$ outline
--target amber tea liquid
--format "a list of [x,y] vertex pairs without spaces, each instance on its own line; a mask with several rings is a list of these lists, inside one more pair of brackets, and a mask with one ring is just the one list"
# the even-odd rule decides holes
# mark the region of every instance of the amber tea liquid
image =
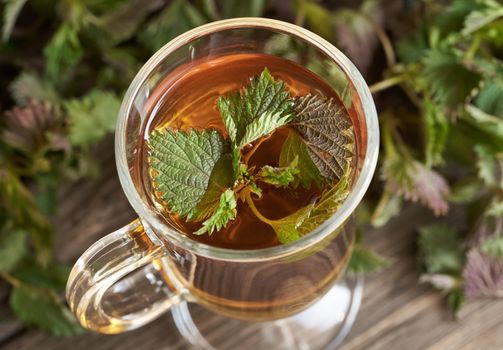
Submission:
[[[349,255],[349,250],[353,240],[352,230],[348,230],[349,222],[335,238],[307,256],[289,262],[233,263],[189,256],[173,263],[172,269],[201,304],[230,316],[251,320],[265,320],[279,318],[301,310],[327,290],[342,272]],[[152,130],[162,127],[184,130],[192,128],[201,129],[215,128],[226,138],[227,134],[216,104],[218,97],[239,89],[248,84],[251,77],[258,75],[264,68],[268,68],[275,78],[285,82],[291,95],[320,94],[338,99],[333,89],[315,74],[292,61],[264,54],[235,54],[208,59],[185,65],[170,73],[148,99],[149,120],[144,126],[142,145],[137,160],[139,176],[146,193],[153,193],[148,172],[148,149],[145,141]],[[238,202],[238,217],[219,232],[198,236],[191,233],[199,228],[201,223],[188,223],[160,206],[152,194],[149,199],[168,223],[192,239],[214,246],[232,249],[259,249],[279,245],[274,230],[255,216],[246,203]],[[263,197],[254,200],[257,209],[268,219],[280,219],[307,205],[318,198],[323,190],[314,186],[307,190],[300,186],[296,189],[279,189],[272,186],[263,187]],[[249,166],[278,165],[281,149],[289,131],[288,127],[283,127],[244,150],[243,158],[247,159],[249,149],[257,148],[248,160]],[[173,254],[181,254],[173,245]]]

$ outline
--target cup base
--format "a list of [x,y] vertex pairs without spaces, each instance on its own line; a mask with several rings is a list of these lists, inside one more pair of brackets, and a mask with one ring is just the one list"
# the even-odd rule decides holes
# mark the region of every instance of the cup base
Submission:
[[184,302],[172,308],[172,314],[176,325],[181,334],[189,344],[197,348],[208,350],[247,349],[305,350],[334,349],[340,345],[351,329],[359,309],[363,290],[363,277],[345,276],[340,280],[318,301],[307,309],[295,315],[275,321],[254,323],[238,320],[223,316],[203,308],[195,304]]

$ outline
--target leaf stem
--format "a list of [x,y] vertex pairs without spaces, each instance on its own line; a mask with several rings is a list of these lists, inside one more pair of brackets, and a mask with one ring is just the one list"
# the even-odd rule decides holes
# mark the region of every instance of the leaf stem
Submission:
[[5,272],[0,272],[0,277],[10,284],[12,286],[18,288],[20,287],[22,283],[17,279],[10,274]]
[[370,23],[374,30],[379,40],[384,51],[388,68],[393,67],[396,63],[396,59],[395,54],[392,43],[389,37],[383,29],[372,17],[365,13],[361,12],[359,13]]
[[369,87],[370,90],[373,94],[389,88],[399,84],[405,81],[405,76],[406,75],[402,74],[401,75],[393,76],[391,77],[374,84]]
[[246,195],[246,202],[252,211],[255,216],[261,221],[270,225],[272,224],[272,221],[268,219],[261,214],[256,207],[252,198],[251,199],[251,194],[249,191]]

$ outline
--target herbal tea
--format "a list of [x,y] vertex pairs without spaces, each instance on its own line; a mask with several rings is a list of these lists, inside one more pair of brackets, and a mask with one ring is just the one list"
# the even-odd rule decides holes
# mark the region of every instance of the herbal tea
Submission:
[[[235,54],[191,62],[169,72],[149,94],[145,110],[146,116],[131,172],[145,199],[165,222],[193,239],[210,245],[234,249],[259,249],[293,242],[320,225],[338,209],[348,194],[357,166],[355,136],[359,133],[357,109],[344,110],[335,91],[319,77],[307,69],[291,61],[265,54]],[[164,243],[173,258],[169,269],[201,304],[224,315],[249,320],[270,320],[284,317],[300,311],[325,293],[342,273],[347,263],[354,237],[353,221],[350,217],[345,223],[310,249],[283,259],[245,263],[212,259],[179,249],[167,239]]]
[[144,185],[153,192],[152,201],[168,220],[193,239],[212,245],[235,249],[257,249],[291,242],[310,232],[331,216],[343,202],[349,192],[350,176],[354,160],[354,138],[351,119],[332,89],[318,77],[306,69],[288,60],[266,55],[237,54],[218,58],[200,63],[170,83],[169,89],[160,94],[152,107],[143,150]]

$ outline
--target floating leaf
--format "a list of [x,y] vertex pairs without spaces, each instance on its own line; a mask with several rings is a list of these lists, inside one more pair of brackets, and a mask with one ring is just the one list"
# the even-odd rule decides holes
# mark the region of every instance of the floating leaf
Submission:
[[296,177],[299,173],[298,164],[298,157],[296,157],[285,167],[274,167],[266,165],[262,167],[258,175],[259,179],[264,182],[279,187],[286,187],[290,185],[294,181]]
[[203,222],[203,226],[197,231],[193,234],[200,235],[206,233],[210,235],[215,231],[219,231],[227,225],[229,221],[235,219],[237,212],[236,208],[237,204],[235,194],[233,190],[228,189],[221,194],[218,206],[211,216],[207,220]]
[[305,188],[309,188],[313,183],[320,187],[325,181],[315,164],[313,162],[309,154],[307,147],[298,134],[292,130],[283,144],[280,156],[279,163],[280,167],[287,167],[294,159],[298,158],[298,163],[297,167],[299,171],[296,178],[292,184],[296,187],[300,183]]
[[[150,173],[157,197],[167,204],[169,209],[182,217],[194,215],[194,211],[208,189],[211,175],[224,150],[224,142],[221,135],[217,131],[211,130],[200,131],[192,130],[188,132],[165,129],[153,131],[148,140]],[[198,209],[199,214],[203,209]]]
[[334,101],[321,96],[309,94],[296,99],[294,108],[296,115],[290,124],[299,133],[307,147],[308,153],[322,175],[331,180],[340,179],[344,172],[351,163],[353,159],[354,143],[354,138],[351,120],[345,110]]

